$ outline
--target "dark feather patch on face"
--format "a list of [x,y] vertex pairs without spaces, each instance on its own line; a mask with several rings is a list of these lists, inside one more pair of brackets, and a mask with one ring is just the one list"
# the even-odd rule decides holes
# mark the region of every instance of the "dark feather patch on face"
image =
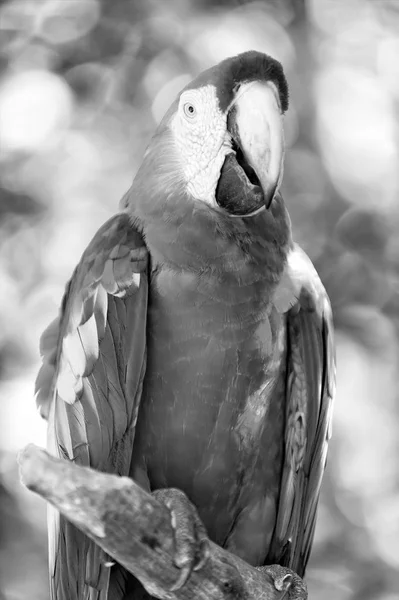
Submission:
[[281,107],[283,114],[288,108],[288,87],[282,66],[277,60],[265,54],[255,51],[248,51],[234,57],[228,58],[211,68],[202,73],[188,85],[185,89],[195,89],[210,84],[216,87],[220,108],[224,113],[233,100],[240,84],[255,81],[270,81],[275,84],[279,93]]

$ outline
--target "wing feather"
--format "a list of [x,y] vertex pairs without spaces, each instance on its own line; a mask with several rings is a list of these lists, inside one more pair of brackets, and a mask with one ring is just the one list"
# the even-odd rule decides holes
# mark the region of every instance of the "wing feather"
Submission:
[[[136,419],[140,401],[146,354],[147,274],[147,251],[140,235],[132,225],[127,214],[121,213],[104,224],[91,241],[66,288],[59,317],[52,322],[42,335],[40,347],[43,363],[36,380],[37,402],[42,415],[48,418],[48,449],[56,455],[101,470],[126,475],[129,471]],[[107,597],[110,569],[106,564],[107,558],[104,552],[50,507],[49,512],[49,543],[51,592],[53,600],[103,600]]]
[[287,359],[287,391],[286,414],[285,454],[277,519],[268,561],[279,563],[292,569],[303,577],[307,564],[313,540],[320,489],[327,458],[328,442],[331,436],[332,403],[335,391],[335,358],[331,309],[328,297],[311,262],[299,247],[295,246],[289,257],[287,268],[274,299],[276,308],[287,315],[288,346]]

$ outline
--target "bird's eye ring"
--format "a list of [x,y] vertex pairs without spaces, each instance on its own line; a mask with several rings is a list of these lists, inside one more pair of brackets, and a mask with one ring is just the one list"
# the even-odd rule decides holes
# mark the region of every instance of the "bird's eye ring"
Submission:
[[192,103],[188,102],[184,104],[183,108],[185,116],[191,119],[195,117],[197,113],[195,106]]

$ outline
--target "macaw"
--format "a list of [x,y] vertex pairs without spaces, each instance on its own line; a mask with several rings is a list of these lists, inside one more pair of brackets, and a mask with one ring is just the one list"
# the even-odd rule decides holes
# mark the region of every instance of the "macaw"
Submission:
[[[172,512],[176,538],[175,562],[182,574],[176,588],[183,584],[191,571],[206,560],[208,538],[254,565],[281,564],[303,576],[312,546],[319,493],[327,455],[335,381],[333,329],[329,299],[309,258],[292,240],[290,220],[280,192],[284,155],[283,116],[288,107],[288,88],[281,64],[269,56],[250,50],[206,70],[184,88],[165,115],[151,141],[131,187],[122,200],[119,212],[101,227],[87,247],[66,288],[59,317],[48,326],[41,339],[42,364],[36,383],[38,407],[48,422],[48,448],[55,455],[102,471],[129,476],[168,505]],[[104,552],[55,511],[49,510],[50,575],[52,599],[62,600],[142,598],[131,594],[136,583],[117,563],[113,567]]]

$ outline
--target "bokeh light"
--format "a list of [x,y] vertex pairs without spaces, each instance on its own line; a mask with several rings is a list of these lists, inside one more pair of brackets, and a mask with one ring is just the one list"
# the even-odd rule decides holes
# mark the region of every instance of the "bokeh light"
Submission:
[[73,98],[69,88],[61,78],[47,71],[36,71],[32,70],[12,75],[9,80],[4,82],[0,90],[0,145],[3,155],[9,152],[18,151],[34,152],[49,144],[58,135],[68,127],[72,111]]

